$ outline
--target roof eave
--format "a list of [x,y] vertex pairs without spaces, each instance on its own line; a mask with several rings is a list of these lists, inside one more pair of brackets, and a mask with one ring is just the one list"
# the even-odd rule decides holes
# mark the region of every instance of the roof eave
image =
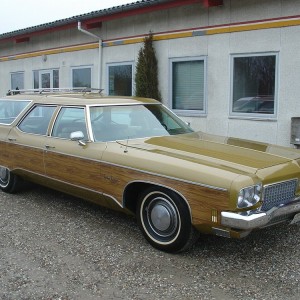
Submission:
[[167,9],[194,4],[207,2],[207,0],[143,0],[123,5],[114,7],[71,17],[69,18],[47,23],[40,25],[2,34],[0,34],[0,42],[17,41],[21,42],[23,41],[27,41],[30,37],[56,31],[64,30],[77,27],[78,20],[82,22],[83,26],[87,26],[89,25],[132,16]]
[[16,41],[18,43],[29,41],[31,37],[57,31],[76,28],[79,20],[81,22],[83,27],[90,28],[100,27],[103,22],[119,19],[141,14],[183,6],[194,4],[202,4],[207,7],[223,5],[223,0],[142,0],[139,1],[106,9],[96,11],[48,23],[2,34],[0,34],[0,42]]

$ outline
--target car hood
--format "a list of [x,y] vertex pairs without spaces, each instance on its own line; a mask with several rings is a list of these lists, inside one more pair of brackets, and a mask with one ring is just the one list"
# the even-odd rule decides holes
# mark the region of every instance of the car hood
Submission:
[[146,139],[119,142],[125,146],[152,152],[163,155],[178,158],[178,159],[216,165],[219,167],[235,169],[245,172],[256,173],[257,170],[262,169],[300,159],[300,151],[292,148],[288,148],[274,145],[228,137],[224,137],[206,134],[201,132],[171,136],[154,137]]

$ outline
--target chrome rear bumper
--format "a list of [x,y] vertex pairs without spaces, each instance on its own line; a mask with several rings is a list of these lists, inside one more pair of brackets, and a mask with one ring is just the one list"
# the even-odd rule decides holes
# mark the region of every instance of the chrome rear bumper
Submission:
[[247,216],[232,212],[221,212],[221,224],[224,226],[236,229],[248,230],[252,230],[252,229],[264,227],[275,218],[280,217],[291,215],[300,212],[300,198],[297,198],[292,202],[287,205],[275,207],[266,212],[260,212],[251,214]]

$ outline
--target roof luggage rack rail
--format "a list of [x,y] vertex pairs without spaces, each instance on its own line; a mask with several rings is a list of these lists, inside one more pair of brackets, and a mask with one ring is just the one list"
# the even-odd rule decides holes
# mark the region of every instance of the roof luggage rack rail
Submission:
[[8,90],[7,95],[6,93],[7,96],[21,94],[37,94],[37,93],[41,94],[45,94],[52,93],[50,94],[57,93],[90,93],[92,92],[101,94],[103,90],[103,89],[96,88],[82,87],[73,87],[71,88],[51,88],[31,89],[16,89]]

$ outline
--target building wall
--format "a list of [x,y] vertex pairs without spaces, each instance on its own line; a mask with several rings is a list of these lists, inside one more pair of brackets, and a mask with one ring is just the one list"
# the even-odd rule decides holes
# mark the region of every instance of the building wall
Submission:
[[[107,65],[127,62],[135,65],[143,36],[152,31],[156,40],[154,43],[159,64],[159,83],[164,104],[170,106],[171,85],[170,60],[176,58],[205,57],[207,63],[206,82],[206,91],[207,109],[205,114],[194,115],[187,113],[181,114],[182,118],[190,122],[192,127],[212,134],[232,136],[290,146],[290,137],[291,117],[300,117],[300,108],[299,103],[300,87],[298,83],[300,76],[300,54],[298,50],[300,45],[300,24],[277,23],[269,21],[267,26],[256,23],[246,23],[242,29],[236,23],[233,30],[221,30],[219,25],[277,18],[284,21],[284,17],[300,15],[300,2],[289,0],[224,0],[224,6],[207,8],[198,4],[119,19],[103,23],[102,28],[91,30],[103,39],[102,67],[99,75],[99,52],[97,40],[79,31],[75,28],[32,37],[29,42],[17,44],[11,43],[0,43],[0,95],[5,94],[10,87],[10,72],[25,72],[25,88],[33,88],[33,70],[60,69],[60,87],[71,87],[71,67],[92,66],[92,86],[104,88],[104,93],[107,93],[108,80],[107,75]],[[253,53],[278,53],[277,114],[275,118],[263,119],[255,117],[247,118],[230,116],[231,100],[231,56],[237,54],[250,54]],[[183,29],[196,29],[197,34],[184,36]],[[24,56],[10,57],[18,54],[25,54]],[[256,29],[247,25],[257,25]],[[212,33],[211,28],[219,30]]]

